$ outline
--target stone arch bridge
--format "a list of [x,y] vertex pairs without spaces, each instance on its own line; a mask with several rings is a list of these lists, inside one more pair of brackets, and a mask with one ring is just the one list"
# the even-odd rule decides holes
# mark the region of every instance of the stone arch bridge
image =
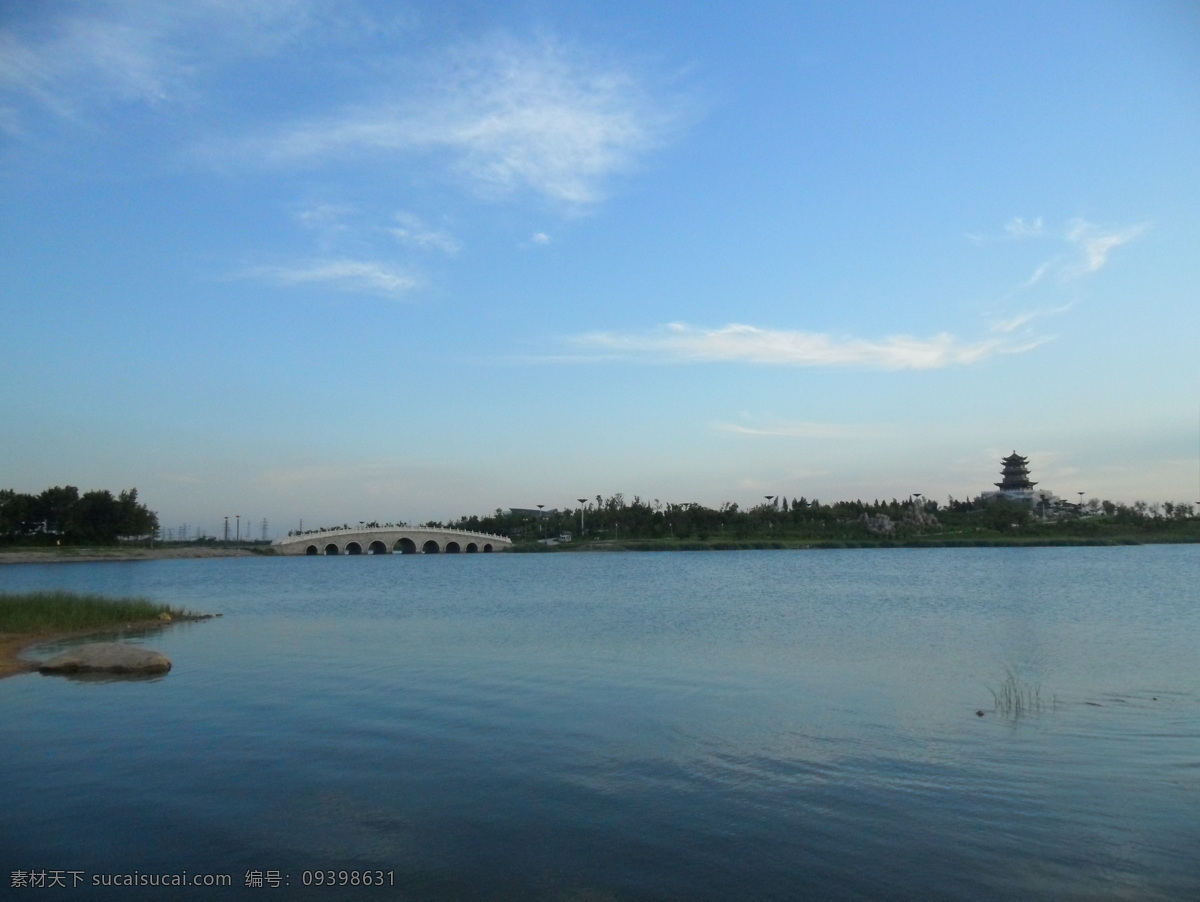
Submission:
[[352,527],[348,528],[312,531],[275,540],[272,545],[279,553],[287,555],[338,555],[442,553],[489,553],[505,550],[511,547],[511,540],[504,536],[446,528],[422,527]]

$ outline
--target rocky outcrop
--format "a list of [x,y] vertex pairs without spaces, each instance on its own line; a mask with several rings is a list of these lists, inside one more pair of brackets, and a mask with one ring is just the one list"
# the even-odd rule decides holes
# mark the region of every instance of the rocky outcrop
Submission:
[[868,531],[874,535],[885,536],[905,535],[926,530],[937,530],[941,525],[935,516],[927,512],[914,502],[905,512],[903,519],[894,522],[886,513],[873,516],[865,511],[860,518]]
[[171,662],[165,655],[151,649],[123,643],[90,643],[69,650],[39,665],[38,669],[42,674],[105,673],[130,674],[148,674],[165,673],[171,669]]

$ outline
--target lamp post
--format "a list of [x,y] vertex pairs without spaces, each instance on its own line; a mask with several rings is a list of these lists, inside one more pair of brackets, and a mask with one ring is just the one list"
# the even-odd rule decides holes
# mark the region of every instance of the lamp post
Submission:
[[577,499],[580,505],[580,532],[581,540],[584,536],[585,531],[584,526],[584,512],[587,499],[585,498]]
[[1080,499],[1079,504],[1079,510],[1082,514],[1083,506],[1083,501],[1084,491],[1078,491],[1077,493]]
[[545,504],[536,504],[539,511],[539,520],[541,521],[543,536],[543,542],[545,541],[546,535],[544,517],[543,509]]
[[237,541],[240,545],[240,515],[235,515],[236,519],[236,529]]
[[226,543],[228,540],[228,517],[227,514],[224,518],[224,528],[223,539]]

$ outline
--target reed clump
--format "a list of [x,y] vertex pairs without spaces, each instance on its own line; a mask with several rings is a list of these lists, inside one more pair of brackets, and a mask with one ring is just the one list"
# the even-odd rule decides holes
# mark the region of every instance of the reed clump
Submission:
[[141,621],[177,619],[191,616],[186,612],[140,597],[127,597],[117,598],[64,591],[38,591],[22,593],[0,593],[0,632],[22,634],[81,630]]
[[1040,684],[1033,684],[1022,680],[1006,668],[1006,678],[997,690],[989,688],[994,700],[994,708],[997,713],[1015,718],[1027,714],[1040,712],[1042,708],[1041,691]]

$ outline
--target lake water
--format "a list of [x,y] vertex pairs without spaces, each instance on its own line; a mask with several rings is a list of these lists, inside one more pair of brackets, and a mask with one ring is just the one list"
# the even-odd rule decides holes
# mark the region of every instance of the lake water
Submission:
[[[0,681],[0,865],[6,891],[23,873],[59,872],[67,889],[11,889],[14,898],[213,899],[313,898],[513,900],[946,899],[1197,899],[1200,890],[1200,546],[275,558],[0,567],[0,592],[49,587],[140,596],[225,616],[138,639],[173,659],[171,674],[155,680],[92,682],[28,675]],[[104,887],[108,875],[175,875],[230,875],[229,888]],[[331,871],[382,873],[385,886],[306,887]],[[1010,674],[1032,703],[1022,713],[996,709],[993,696]]]

